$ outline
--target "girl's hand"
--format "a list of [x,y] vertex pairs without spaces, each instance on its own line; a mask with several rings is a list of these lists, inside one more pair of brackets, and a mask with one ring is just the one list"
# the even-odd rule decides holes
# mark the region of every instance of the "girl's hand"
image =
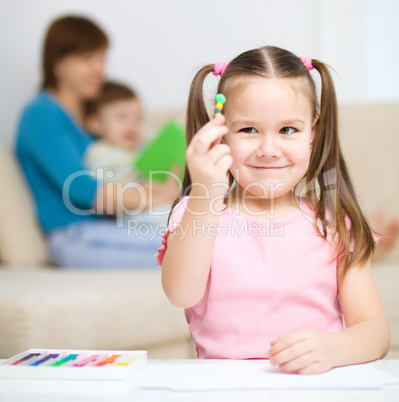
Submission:
[[336,352],[331,338],[328,334],[322,333],[312,330],[303,330],[297,332],[281,336],[276,340],[271,342],[271,347],[268,353],[269,360],[272,365],[278,365],[279,370],[283,372],[302,374],[315,374],[327,371],[334,367],[334,359]]
[[187,165],[193,185],[198,184],[207,187],[209,191],[213,196],[222,195],[228,190],[228,179],[227,172],[233,161],[230,152],[229,146],[219,142],[228,131],[225,121],[225,117],[222,115],[213,119],[203,126],[193,137],[186,151],[186,161]]

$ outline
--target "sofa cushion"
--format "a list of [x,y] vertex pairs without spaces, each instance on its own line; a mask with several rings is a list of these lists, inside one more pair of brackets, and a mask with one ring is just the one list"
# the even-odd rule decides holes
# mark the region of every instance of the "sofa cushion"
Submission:
[[12,152],[0,145],[0,246],[0,257],[3,263],[12,268],[28,266],[38,264],[42,264],[48,261],[48,252],[43,234],[42,234],[35,216],[35,212],[31,195],[15,157]]
[[173,306],[164,294],[161,283],[161,270],[157,268],[127,270],[99,271],[51,269],[42,268],[22,271],[0,269],[0,358],[6,358],[30,348],[93,349],[118,350],[133,349],[147,349],[154,345],[171,344],[189,339],[189,329],[184,316],[184,310]]
[[[381,103],[377,104],[361,104],[345,105],[340,107],[340,124],[342,128],[341,141],[343,151],[360,203],[367,215],[371,216],[373,211],[382,209],[384,216],[389,219],[394,218],[399,219],[399,212],[398,208],[399,202],[399,159],[397,155],[399,147],[399,103]],[[384,263],[397,265],[399,261],[399,240],[383,260]],[[379,244],[383,245],[386,240],[382,237]],[[380,222],[380,226],[384,228],[385,224]]]

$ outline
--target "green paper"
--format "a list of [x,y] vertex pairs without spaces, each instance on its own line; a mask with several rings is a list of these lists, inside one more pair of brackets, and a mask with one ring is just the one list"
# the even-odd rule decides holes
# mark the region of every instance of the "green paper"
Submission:
[[[142,151],[138,156],[133,163],[133,167],[146,179],[162,182],[171,176],[167,173],[172,171],[173,167],[177,165],[180,169],[180,180],[184,175],[186,144],[184,129],[174,121],[170,121],[164,125],[159,133]],[[163,171],[161,172],[154,172],[156,171]]]

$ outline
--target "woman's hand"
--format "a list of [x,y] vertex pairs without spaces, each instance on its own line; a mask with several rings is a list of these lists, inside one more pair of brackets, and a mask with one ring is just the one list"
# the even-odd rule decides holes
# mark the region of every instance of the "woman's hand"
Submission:
[[311,330],[304,330],[281,336],[276,340],[271,342],[271,347],[268,353],[271,365],[278,365],[279,370],[283,372],[302,374],[315,374],[327,371],[335,366],[335,361],[336,351],[331,337],[327,334]]
[[230,152],[229,146],[220,142],[223,136],[229,131],[225,123],[225,117],[222,115],[213,119],[203,126],[193,137],[186,151],[186,161],[187,165],[193,185],[205,186],[213,196],[222,195],[228,190],[228,179],[227,172],[233,161]]
[[165,181],[160,183],[158,182],[152,182],[150,183],[147,181],[141,183],[146,193],[147,201],[146,203],[147,207],[153,207],[161,205],[170,202],[174,201],[179,195],[180,191],[181,181],[179,177],[180,170],[178,166],[174,166],[171,173]]

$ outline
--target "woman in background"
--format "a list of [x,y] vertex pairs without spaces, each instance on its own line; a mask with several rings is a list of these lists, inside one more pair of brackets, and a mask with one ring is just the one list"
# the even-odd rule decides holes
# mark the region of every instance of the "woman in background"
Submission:
[[106,35],[96,24],[85,18],[71,16],[56,20],[49,28],[44,44],[42,89],[24,109],[18,126],[16,152],[34,197],[39,221],[47,237],[51,256],[55,264],[66,267],[142,267],[155,265],[155,255],[160,239],[160,232],[143,234],[125,227],[119,227],[111,215],[115,215],[122,210],[131,210],[164,204],[175,198],[179,191],[173,178],[164,185],[151,185],[151,201],[149,195],[150,187],[148,183],[124,188],[116,183],[102,186],[96,179],[93,172],[85,170],[82,156],[92,139],[83,127],[84,102],[98,96],[104,79],[105,59],[109,41]]

